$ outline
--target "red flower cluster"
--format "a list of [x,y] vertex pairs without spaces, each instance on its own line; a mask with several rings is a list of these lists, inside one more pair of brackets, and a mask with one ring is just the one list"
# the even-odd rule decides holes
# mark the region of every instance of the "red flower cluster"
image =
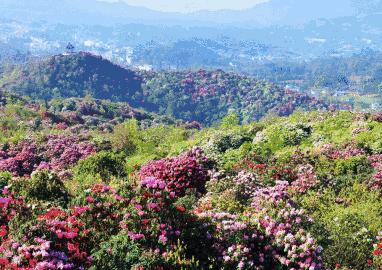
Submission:
[[17,214],[24,214],[29,210],[23,199],[15,197],[14,193],[11,192],[6,188],[1,191],[0,189],[0,243],[7,240],[8,236],[8,225],[13,219]]

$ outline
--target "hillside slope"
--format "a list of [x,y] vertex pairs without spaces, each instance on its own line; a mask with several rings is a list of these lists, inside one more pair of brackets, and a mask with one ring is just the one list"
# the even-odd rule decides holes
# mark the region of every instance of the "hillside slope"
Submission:
[[225,72],[220,70],[212,71],[200,70],[196,72],[152,72],[134,71],[125,69],[97,56],[82,52],[78,54],[54,56],[47,60],[32,63],[9,70],[3,76],[1,88],[38,99],[50,100],[56,97],[82,97],[89,95],[97,99],[108,99],[115,101],[128,102],[131,106],[189,121],[197,121],[208,125],[216,122],[232,110],[239,114],[244,122],[248,122],[259,119],[269,114],[278,115],[288,115],[297,109],[309,110],[314,109],[326,109],[327,105],[304,94],[284,90],[272,84],[249,77]]

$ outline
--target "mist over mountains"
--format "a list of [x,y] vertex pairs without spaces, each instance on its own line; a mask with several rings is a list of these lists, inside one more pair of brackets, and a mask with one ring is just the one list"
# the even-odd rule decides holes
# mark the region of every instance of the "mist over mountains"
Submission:
[[370,1],[342,0],[335,1],[273,0],[256,5],[250,9],[240,10],[199,11],[185,14],[172,12],[161,12],[142,7],[131,6],[123,2],[108,2],[93,0],[46,0],[26,1],[0,0],[0,57],[5,58],[3,51],[9,53],[13,51],[40,56],[63,52],[67,43],[72,42],[78,50],[83,50],[92,52],[124,65],[145,66],[152,68],[197,68],[201,66],[222,67],[228,69],[260,62],[282,59],[298,61],[325,56],[347,56],[367,50],[378,51],[382,49],[382,0]]
[[155,11],[147,8],[131,6],[122,1],[114,2],[106,2],[98,0],[39,0],[33,1],[21,0],[16,2],[11,0],[2,0],[0,4],[3,18],[27,21],[45,21],[49,23],[104,25],[134,23],[177,25],[189,26],[196,25],[227,25],[244,26],[248,28],[253,28],[267,26],[293,26],[303,24],[316,19],[334,19],[340,17],[355,16],[367,12],[377,13],[381,6],[381,2],[377,0],[362,4],[365,1],[345,0],[330,1],[326,0],[320,1],[308,0],[273,0],[256,5],[252,8],[238,11],[231,10],[209,11],[201,11],[185,14]]

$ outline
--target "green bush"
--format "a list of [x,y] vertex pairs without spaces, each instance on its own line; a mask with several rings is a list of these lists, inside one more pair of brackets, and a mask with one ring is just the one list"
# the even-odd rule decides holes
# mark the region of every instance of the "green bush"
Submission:
[[78,163],[74,170],[75,174],[75,178],[89,177],[100,178],[105,181],[110,181],[112,177],[126,177],[127,173],[125,169],[125,154],[117,154],[110,152],[100,152],[85,159],[78,162]]
[[352,186],[356,182],[364,182],[368,180],[371,176],[373,169],[369,161],[366,156],[356,156],[345,159],[338,159],[334,160],[323,157],[319,158],[316,163],[316,170],[317,176],[319,180],[319,185],[323,187],[329,187],[333,188],[337,192],[345,187]]
[[134,153],[137,149],[138,137],[138,125],[136,120],[132,118],[132,120],[127,121],[124,123],[116,126],[114,129],[113,133],[111,135],[110,139],[113,150],[117,152],[124,152],[128,155],[130,155]]
[[10,182],[12,178],[12,175],[8,172],[0,172],[0,190],[7,186]]
[[333,190],[327,189],[320,193],[312,192],[302,198],[302,207],[306,209],[311,217],[314,219],[314,223],[309,229],[319,243],[324,249],[323,256],[327,267],[334,269],[336,264],[340,264],[344,267],[357,270],[370,269],[366,261],[372,256],[375,237],[382,226],[382,200],[378,192],[370,192],[365,185],[356,183],[352,186],[345,188],[337,194]]
[[12,189],[26,198],[27,201],[33,203],[43,203],[65,205],[69,202],[69,194],[63,183],[56,174],[52,173],[46,170],[33,173],[30,180],[20,179],[13,179]]
[[94,265],[90,270],[109,270],[132,269],[139,269],[140,266],[144,269],[155,269],[155,267],[162,266],[164,263],[161,256],[153,252],[146,251],[140,247],[138,243],[131,241],[126,231],[123,231],[106,242],[101,245],[100,249],[93,253],[94,261]]

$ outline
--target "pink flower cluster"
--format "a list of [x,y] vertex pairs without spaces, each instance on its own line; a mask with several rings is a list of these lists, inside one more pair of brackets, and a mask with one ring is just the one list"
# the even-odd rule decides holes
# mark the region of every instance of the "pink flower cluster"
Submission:
[[259,188],[261,185],[259,178],[255,173],[249,172],[243,170],[238,173],[238,174],[234,179],[235,187],[240,197],[243,197],[244,199],[248,199],[252,197]]
[[267,266],[266,270],[276,266],[272,260],[272,247],[268,244],[268,240],[262,232],[258,230],[257,225],[246,220],[241,220],[239,216],[227,213],[204,212],[199,214],[199,218],[208,219],[213,225],[212,230],[207,232],[206,238],[213,243],[213,248],[216,250],[217,258],[222,269],[263,269]]
[[313,187],[317,184],[317,176],[316,174],[313,166],[309,164],[305,165],[301,165],[298,167],[297,180],[295,180],[292,184],[292,188],[296,190],[296,191],[300,193],[304,193]]
[[140,173],[140,177],[142,181],[146,181],[147,177],[153,177],[159,181],[164,181],[166,184],[166,190],[175,192],[179,197],[188,189],[196,189],[198,192],[203,190],[208,177],[208,170],[202,165],[206,160],[201,149],[197,148],[178,156],[150,162],[141,168]]
[[382,155],[380,154],[376,155],[373,155],[368,158],[372,165],[375,170],[375,172],[372,178],[369,182],[369,186],[371,189],[380,190],[382,189]]
[[310,218],[306,216],[304,210],[296,208],[288,191],[290,187],[289,183],[280,181],[274,187],[258,188],[253,195],[253,200],[252,209],[241,215],[234,215],[227,213],[203,212],[198,214],[199,218],[208,219],[215,226],[207,233],[206,237],[212,242],[215,249],[222,268],[227,269],[304,269],[312,270],[323,269],[321,254],[322,249],[309,234],[304,229],[304,224],[312,222]]
[[44,160],[48,161],[48,164],[45,162],[42,166],[48,165],[52,169],[58,171],[67,168],[82,159],[92,154],[94,154],[95,150],[93,144],[86,142],[81,142],[80,138],[76,136],[54,135],[48,135],[46,142],[42,147],[43,153],[42,153]]
[[336,147],[330,144],[327,144],[321,147],[321,154],[323,154],[333,159],[348,159],[352,157],[365,155],[365,151],[350,144],[345,146],[345,147],[340,148],[336,148]]
[[288,192],[290,186],[288,182],[277,182],[276,186],[259,189],[255,195],[253,204],[252,204],[257,214],[260,214],[260,223],[266,234],[271,240],[272,245],[283,252],[276,253],[275,257],[281,264],[286,266],[290,269],[307,269],[311,270],[318,269],[323,269],[322,263],[322,259],[320,255],[322,248],[316,244],[315,240],[303,228],[303,224],[313,222],[310,218],[306,216],[304,210],[296,208]]
[[38,165],[41,161],[41,158],[38,154],[38,149],[37,145],[32,141],[26,140],[16,144],[11,143],[8,145],[4,145],[0,151],[0,171],[7,171],[11,172],[15,176],[20,176],[29,175],[36,169]]
[[82,142],[79,137],[75,136],[53,135],[49,135],[41,145],[37,145],[34,141],[28,140],[24,140],[17,144],[4,145],[0,151],[0,171],[9,171],[15,176],[29,176],[33,171],[37,170],[50,169],[59,172],[68,168],[80,160],[94,153],[95,151],[93,144],[86,142]]
[[[0,266],[6,269],[39,270],[46,270],[65,269],[69,270],[73,269],[77,269],[74,264],[70,262],[67,256],[64,252],[52,250],[52,243],[41,238],[36,238],[32,241],[36,244],[30,245],[21,244],[15,241],[11,241],[6,243],[2,248],[4,253],[0,261]],[[0,253],[2,252],[0,249]]]
[[9,230],[8,226],[9,224],[17,214],[23,214],[27,212],[28,208],[23,199],[21,198],[17,198],[14,193],[5,188],[6,189],[0,190],[0,243],[7,240],[8,236],[8,230]]

